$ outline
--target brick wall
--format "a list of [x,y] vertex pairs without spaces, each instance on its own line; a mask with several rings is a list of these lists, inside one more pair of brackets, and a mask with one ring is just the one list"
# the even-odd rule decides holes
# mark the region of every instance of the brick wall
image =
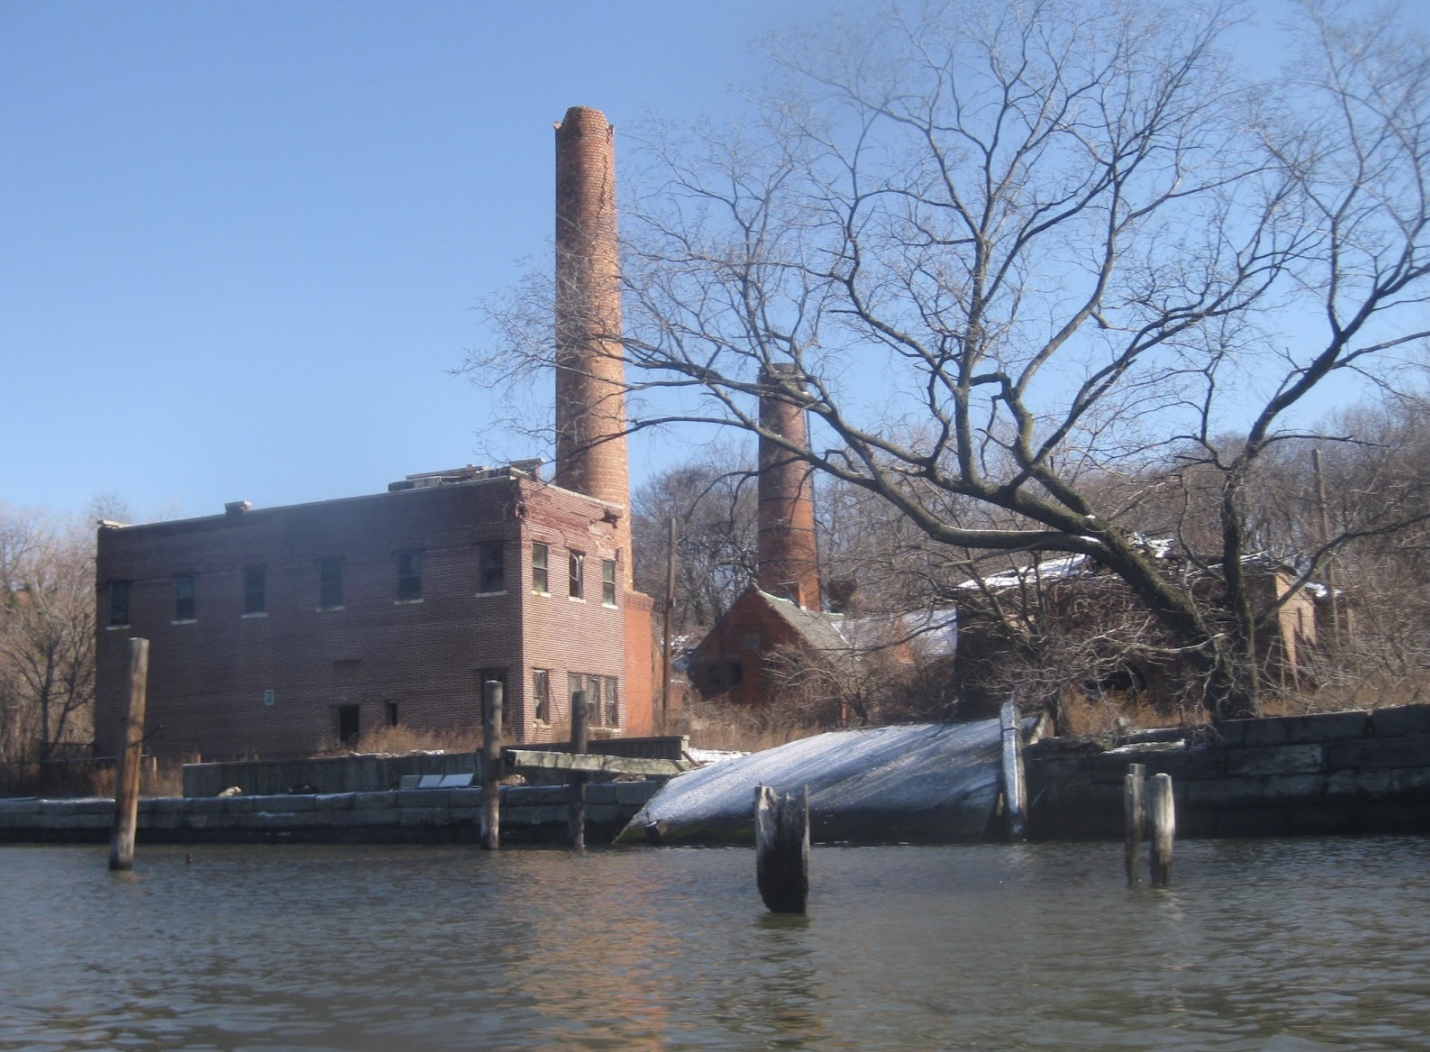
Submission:
[[[139,527],[102,528],[99,535],[96,745],[106,755],[117,750],[123,715],[125,640],[140,635],[151,640],[148,718],[152,752],[162,755],[200,754],[208,758],[306,755],[337,746],[340,706],[356,706],[360,731],[384,723],[393,705],[400,723],[427,729],[472,729],[480,726],[480,677],[483,670],[506,669],[508,722],[520,741],[544,738],[531,713],[531,669],[550,669],[556,722],[564,720],[567,671],[618,679],[623,713],[633,703],[626,680],[625,587],[618,587],[615,606],[602,602],[601,560],[618,558],[610,506],[530,479],[504,477]],[[343,603],[336,609],[320,609],[318,559],[342,557]],[[397,553],[421,551],[421,600],[398,599]],[[503,551],[504,589],[490,594],[481,591],[480,545],[493,543]],[[551,546],[550,595],[533,595],[531,585],[531,541]],[[244,615],[243,567],[265,568],[265,611]],[[109,627],[109,584],[131,581],[129,625]],[[194,575],[195,618],[175,622],[175,575]],[[574,549],[586,554],[583,597],[567,595],[567,552]]]

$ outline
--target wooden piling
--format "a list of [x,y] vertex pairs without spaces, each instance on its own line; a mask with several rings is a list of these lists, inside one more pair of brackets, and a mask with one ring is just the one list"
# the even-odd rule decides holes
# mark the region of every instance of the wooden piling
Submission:
[[1148,782],[1147,807],[1151,828],[1152,850],[1151,867],[1152,885],[1165,888],[1170,885],[1172,859],[1175,830],[1175,812],[1171,776],[1164,773],[1153,776]]
[[147,675],[149,640],[141,638],[132,638],[128,641],[127,658],[128,700],[124,747],[119,756],[116,778],[115,807],[109,863],[109,870],[132,870],[136,836],[142,752],[147,694]]
[[1126,878],[1129,885],[1135,885],[1138,881],[1138,858],[1141,841],[1145,838],[1146,818],[1144,801],[1145,767],[1142,763],[1129,764],[1124,781],[1125,855]]
[[503,687],[500,681],[490,680],[483,684],[483,737],[481,773],[483,807],[481,829],[481,844],[487,850],[497,850],[500,845],[500,801],[501,747],[503,716]]
[[[573,849],[584,849],[585,819],[585,788],[587,776],[584,772],[574,771],[569,776],[568,813],[568,842]],[[587,695],[584,689],[571,694],[571,749],[574,754],[584,754],[588,748],[589,730],[589,711],[587,705]]]
[[1008,839],[1012,841],[1023,841],[1026,836],[1026,815],[1021,733],[1021,722],[1016,704],[1010,700],[1001,706],[1000,715],[1002,746],[1002,786]]
[[810,841],[807,785],[797,794],[781,794],[771,787],[760,785],[755,788],[754,816],[757,859],[757,883],[762,899],[769,910],[778,913],[805,913],[809,886],[808,863]]

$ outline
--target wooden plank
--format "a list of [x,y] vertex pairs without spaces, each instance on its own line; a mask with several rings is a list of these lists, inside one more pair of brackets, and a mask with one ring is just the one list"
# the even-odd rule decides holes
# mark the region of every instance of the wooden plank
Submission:
[[1173,849],[1175,833],[1175,811],[1171,776],[1161,772],[1149,779],[1147,789],[1147,808],[1152,837],[1152,857],[1151,861],[1152,885],[1159,887],[1170,886]]
[[[572,769],[568,779],[568,843],[574,850],[584,849],[585,821],[585,773]],[[571,756],[584,755],[588,746],[589,734],[589,713],[586,690],[574,691],[571,698]]]
[[604,755],[520,749],[507,749],[504,754],[505,766],[510,770],[533,769],[560,770],[572,772],[665,776],[678,774],[691,768],[688,764],[663,759],[623,757]]
[[1002,784],[1007,824],[1007,836],[1010,841],[1023,841],[1026,835],[1025,792],[1022,756],[1021,721],[1016,705],[1012,701],[1002,704],[1000,711],[1002,750]]
[[501,770],[501,742],[503,715],[503,686],[499,681],[491,680],[483,684],[483,744],[481,754],[483,805],[481,824],[482,847],[495,851],[500,846],[500,798],[499,781]]
[[127,659],[128,698],[124,748],[119,758],[109,864],[109,870],[127,871],[132,869],[135,845],[140,784],[141,758],[146,710],[149,643],[147,639],[134,637],[128,640]]
[[1124,798],[1125,868],[1128,885],[1135,885],[1138,880],[1138,856],[1140,843],[1145,836],[1146,819],[1144,797],[1145,765],[1138,763],[1128,764],[1124,780]]

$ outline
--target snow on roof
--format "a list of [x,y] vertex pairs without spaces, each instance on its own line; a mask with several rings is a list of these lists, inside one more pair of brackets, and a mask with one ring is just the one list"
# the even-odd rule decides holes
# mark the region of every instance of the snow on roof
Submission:
[[952,656],[956,649],[957,637],[957,609],[950,606],[932,608],[898,614],[876,615],[845,619],[834,626],[848,646],[858,649],[868,649],[916,640],[928,656]]

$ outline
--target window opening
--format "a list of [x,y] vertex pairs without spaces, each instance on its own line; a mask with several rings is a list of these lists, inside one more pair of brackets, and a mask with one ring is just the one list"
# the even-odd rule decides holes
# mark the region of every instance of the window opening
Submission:
[[109,584],[109,626],[114,627],[127,627],[130,623],[130,602],[132,581],[114,581]]
[[505,590],[504,569],[504,548],[502,542],[484,542],[479,545],[479,572],[478,593],[501,592]]
[[266,613],[266,572],[264,567],[245,567],[242,572],[244,600],[243,613],[247,615]]
[[422,552],[418,550],[399,552],[396,555],[397,591],[397,601],[414,601],[422,598]]
[[583,582],[584,560],[584,554],[574,550],[569,553],[569,595],[573,598],[584,598]]
[[355,704],[336,706],[337,735],[339,744],[349,746],[355,743],[360,734],[360,707]]
[[316,562],[319,579],[319,607],[323,609],[332,609],[344,606],[344,590],[343,583],[344,557],[319,558]]
[[602,600],[604,605],[611,606],[616,605],[616,562],[612,559],[604,559],[602,563]]
[[174,621],[191,621],[196,620],[196,583],[195,576],[191,574],[178,575],[174,578],[175,590],[175,606]]

